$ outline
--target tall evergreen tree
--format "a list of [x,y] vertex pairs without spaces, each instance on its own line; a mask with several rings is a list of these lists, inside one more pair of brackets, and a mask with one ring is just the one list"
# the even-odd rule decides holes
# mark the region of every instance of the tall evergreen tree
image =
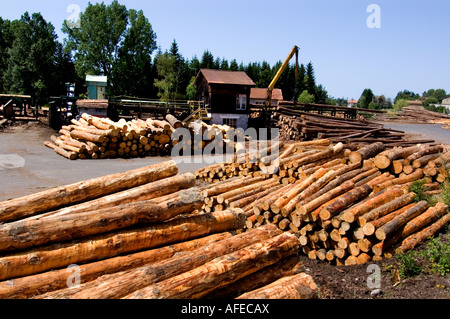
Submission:
[[55,73],[54,60],[57,49],[57,37],[52,23],[47,23],[40,13],[34,13],[30,16],[26,11],[20,20],[12,21],[11,28],[14,39],[11,47],[9,50],[8,66],[3,78],[5,86],[8,92],[18,94],[26,94],[36,96],[48,96],[51,88],[52,75]]
[[201,68],[209,69],[213,69],[214,67],[214,58],[212,54],[209,50],[205,50],[202,56],[201,63],[200,62]]

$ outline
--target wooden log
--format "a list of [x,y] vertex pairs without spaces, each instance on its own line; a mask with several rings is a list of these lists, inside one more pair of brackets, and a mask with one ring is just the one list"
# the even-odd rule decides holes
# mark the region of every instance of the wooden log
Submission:
[[174,116],[170,114],[167,114],[165,118],[167,122],[169,122],[174,129],[182,128],[183,126],[182,122],[180,121]]
[[375,156],[374,162],[377,167],[381,169],[384,169],[389,167],[390,166],[392,161],[399,158],[403,158],[407,157],[412,154],[419,151],[422,147],[418,145],[402,148],[396,148],[387,150],[382,152]]
[[[179,255],[186,252],[195,250],[208,244],[215,243],[232,236],[228,231],[224,233],[216,234],[176,244],[144,251],[124,256],[120,256],[96,262],[79,265],[80,277],[80,284],[92,281],[101,276],[139,267],[173,257],[175,254]],[[26,299],[38,295],[61,289],[67,288],[67,281],[73,273],[66,268],[46,272],[39,274],[17,278],[13,280],[0,282],[0,298],[5,299]]]
[[444,149],[442,145],[436,145],[432,146],[429,146],[422,149],[412,154],[405,159],[408,161],[408,164],[413,162],[415,160],[425,155],[433,154],[443,152]]
[[111,207],[138,201],[144,201],[153,199],[160,201],[164,195],[172,194],[182,189],[194,187],[195,183],[195,176],[190,173],[186,173],[173,176],[149,183],[120,192],[98,198],[93,200],[70,206],[54,211],[37,215],[20,220],[25,221],[35,219],[43,219],[52,216],[59,216],[92,210],[93,208],[100,209]]
[[[367,196],[373,189],[368,185],[366,184],[361,186],[354,189],[348,191],[342,196],[336,199],[331,203],[325,207],[320,211],[319,215],[322,220],[328,220],[330,219],[354,203]],[[349,183],[353,184],[352,182]]]
[[[48,147],[52,149],[58,154],[68,159],[72,160],[76,160],[78,157],[77,153],[69,151],[66,150],[56,145],[49,141],[45,141],[44,144],[47,148]],[[0,213],[1,211],[1,202],[0,204]],[[0,218],[1,220],[1,215]]]
[[420,167],[413,172],[414,173],[397,178],[395,178],[380,184],[374,186],[374,193],[377,193],[381,191],[381,190],[393,185],[398,185],[403,184],[421,179],[423,176],[423,171]]
[[439,158],[439,154],[428,154],[430,155],[425,155],[416,159],[413,161],[412,162],[412,166],[415,168],[419,168],[424,166],[429,162],[438,158]]
[[263,181],[242,187],[234,190],[228,191],[224,193],[218,195],[216,200],[220,204],[225,203],[225,200],[233,198],[238,200],[238,197],[234,197],[237,195],[242,196],[244,193],[246,196],[254,194],[256,192],[264,190],[264,188],[268,183],[272,186],[279,182],[278,181],[278,180],[273,178],[273,179]]
[[349,161],[352,163],[361,162],[364,160],[375,157],[377,155],[385,150],[385,146],[384,143],[378,142],[366,146],[356,151],[354,151],[349,154]]
[[395,198],[404,194],[403,190],[397,187],[394,188],[390,188],[383,193],[373,197],[363,202],[356,204],[340,213],[340,218],[348,223],[352,223],[356,221],[358,217],[394,199]]
[[436,233],[448,223],[450,222],[450,214],[447,213],[437,221],[425,228],[420,231],[413,234],[404,239],[401,244],[396,250],[397,254],[398,253],[404,252],[412,249]]
[[264,191],[260,192],[248,197],[240,199],[236,201],[230,203],[229,206],[231,208],[241,208],[245,211],[243,207],[247,205],[251,205],[252,210],[254,206],[254,203],[260,199],[277,191],[283,187],[283,185],[275,185]]
[[59,208],[63,206],[75,204],[84,201],[96,198],[158,180],[177,174],[178,170],[176,163],[172,161],[165,162],[121,173],[117,173],[51,189],[41,192],[5,201],[0,203],[0,222],[12,221],[39,213]]
[[401,214],[408,209],[414,206],[417,203],[412,203],[407,205],[384,216],[369,222],[365,223],[362,227],[363,231],[366,236],[370,236],[374,234],[376,230],[376,229],[382,226],[397,216]]
[[70,137],[74,139],[83,140],[89,141],[95,143],[103,143],[105,140],[105,136],[101,135],[97,135],[90,133],[85,132],[77,129],[78,130],[72,130],[70,133]]
[[78,299],[114,299],[121,298],[137,290],[148,286],[191,270],[219,257],[235,252],[243,248],[261,241],[278,236],[282,232],[274,225],[266,225],[215,243],[209,244],[187,253],[180,256],[175,255],[171,258],[150,265],[112,274],[108,276],[100,277],[94,281],[82,284],[78,287],[57,291],[39,296],[40,299],[48,298],[57,299],[67,298]]
[[438,202],[434,207],[429,207],[426,211],[414,218],[413,218],[402,227],[401,233],[402,239],[418,231],[422,228],[428,225],[441,217],[448,212],[448,206],[442,202]]
[[174,217],[182,213],[189,213],[202,207],[204,200],[199,191],[192,189],[179,191],[177,196],[167,201],[161,203],[157,203],[151,200],[147,201],[140,201],[102,209],[83,212],[61,216],[54,216],[43,219],[38,219],[26,221],[20,221],[3,225],[0,226],[0,251],[11,251],[25,249],[35,246],[51,243],[60,242],[105,233],[139,224],[148,224],[160,222]]
[[300,274],[284,277],[264,287],[251,291],[247,292],[236,298],[237,299],[309,299],[314,299],[318,298],[318,288],[311,276],[305,273],[300,273]]
[[415,205],[409,209],[408,209],[401,214],[397,216],[393,219],[376,230],[375,235],[380,241],[384,240],[405,224],[410,220],[419,215],[423,212],[428,208],[428,203],[425,201],[420,201]]
[[368,212],[362,216],[358,217],[358,226],[364,226],[368,222],[375,220],[388,214],[392,212],[413,202],[416,194],[412,192],[410,192],[394,199]]
[[293,254],[295,254],[299,247],[299,242],[296,235],[285,233],[280,235],[252,245],[244,248],[233,253],[219,257],[197,268],[136,291],[129,295],[123,298],[128,299],[189,299],[200,298],[213,290],[234,282],[265,267],[269,266]]
[[247,292],[255,290],[274,282],[279,279],[304,272],[304,267],[298,256],[293,255],[276,263],[271,266],[264,268],[257,272],[247,276],[231,284],[215,290],[204,297],[206,299],[233,299]]
[[242,228],[245,221],[245,217],[241,210],[231,210],[190,217],[180,218],[167,222],[144,227],[123,230],[103,235],[94,236],[72,242],[54,244],[0,257],[0,280],[15,278],[38,273],[57,268],[65,267],[71,264],[80,264],[100,260],[176,242],[184,241],[206,235]]
[[201,192],[204,197],[209,197],[230,191],[242,187],[253,184],[254,183],[260,182],[264,180],[264,177],[260,176],[262,177],[248,177],[240,178],[236,180],[221,184],[214,185],[207,189]]

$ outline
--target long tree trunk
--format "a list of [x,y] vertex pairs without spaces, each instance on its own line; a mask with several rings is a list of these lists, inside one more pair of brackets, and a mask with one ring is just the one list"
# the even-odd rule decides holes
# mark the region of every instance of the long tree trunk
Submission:
[[159,204],[152,201],[140,201],[102,209],[60,216],[50,217],[39,220],[32,220],[24,222],[20,221],[0,226],[0,251],[11,251],[25,249],[35,246],[51,243],[60,242],[104,233],[132,226],[138,223],[143,224],[150,224],[164,221],[182,213],[189,213],[202,207],[203,203],[203,198],[197,190],[193,189],[180,191],[177,196],[170,200]]
[[12,221],[39,213],[59,208],[63,206],[75,204],[84,201],[96,198],[158,180],[175,175],[179,172],[175,161],[169,161],[125,172],[100,177],[68,185],[54,188],[41,192],[5,201],[0,203],[0,222]]
[[[121,256],[95,262],[79,265],[80,279],[80,284],[94,280],[103,275],[115,273],[171,258],[176,254],[178,256],[186,252],[195,250],[208,244],[215,243],[232,236],[228,231],[224,233],[216,234],[201,238],[159,248],[148,250],[125,256]],[[67,281],[73,273],[66,268],[64,268],[39,274],[17,278],[13,280],[0,282],[0,299],[24,299],[57,290],[67,288]]]
[[314,299],[318,298],[318,288],[312,277],[305,273],[300,273],[300,274],[284,277],[264,287],[244,293],[236,299]]
[[150,226],[123,230],[107,234],[89,237],[74,242],[58,243],[6,256],[0,257],[0,280],[4,280],[34,274],[52,269],[65,267],[71,264],[80,264],[104,259],[172,243],[183,241],[215,233],[243,228],[245,221],[245,216],[240,209],[236,209],[197,216],[177,219],[167,222]]
[[236,281],[265,267],[269,266],[293,254],[295,254],[299,247],[299,242],[296,235],[285,233],[280,235],[241,249],[235,252],[217,258],[201,266],[176,276],[170,278],[150,286],[140,289],[125,297],[125,299],[190,299],[201,298],[212,290],[216,289]]
[[281,231],[274,225],[266,225],[224,240],[219,242],[210,244],[179,256],[176,255],[168,259],[151,265],[117,273],[102,277],[74,288],[57,291],[39,296],[39,298],[46,298],[59,299],[63,298],[82,299],[114,299],[121,298],[137,290],[188,271],[192,269],[200,266],[216,258],[239,250],[245,247],[276,236],[280,235]]

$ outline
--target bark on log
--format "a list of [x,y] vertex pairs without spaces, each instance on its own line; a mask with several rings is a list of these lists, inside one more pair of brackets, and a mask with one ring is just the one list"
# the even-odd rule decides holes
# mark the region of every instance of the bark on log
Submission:
[[305,273],[300,273],[300,274],[284,277],[264,287],[245,293],[235,299],[318,299],[318,288],[311,276]]
[[[54,150],[57,154],[62,156],[68,159],[72,160],[76,160],[78,157],[78,156],[75,152],[71,152],[64,149],[56,145],[49,141],[45,141],[44,144],[45,146],[50,148]],[[1,202],[0,204],[0,210],[1,208]],[[1,215],[0,217],[1,219]]]
[[250,245],[254,244],[279,235],[282,233],[275,225],[266,225],[230,238],[225,239],[219,242],[210,244],[180,256],[175,255],[174,257],[151,265],[117,273],[102,277],[74,288],[57,291],[39,296],[39,298],[50,298],[59,299],[63,298],[80,299],[112,299],[121,298],[137,290],[172,277],[183,273],[200,266],[216,258],[239,250]]
[[448,212],[448,206],[442,202],[438,202],[434,207],[430,207],[423,213],[412,219],[408,222],[404,226],[401,233],[403,238],[404,238],[418,231],[422,228],[433,222],[441,217]]
[[[105,260],[79,265],[80,277],[80,284],[92,281],[101,276],[139,267],[148,264],[171,258],[176,254],[178,256],[183,253],[194,250],[209,244],[218,242],[232,236],[230,232],[221,233],[160,248],[153,249],[133,254],[111,258]],[[53,291],[67,288],[67,281],[73,273],[65,268],[39,274],[17,278],[13,280],[0,282],[0,299],[25,299]]]
[[377,155],[385,150],[385,146],[383,143],[379,142],[378,143],[374,143],[366,146],[356,151],[351,152],[349,155],[349,161],[352,163],[361,162],[364,160],[375,157]]
[[320,211],[319,215],[322,220],[328,220],[330,219],[348,207],[352,204],[358,201],[369,194],[373,189],[368,185],[366,184],[346,192],[344,196],[339,197]]
[[423,176],[423,171],[421,168],[417,168],[413,173],[398,178],[392,179],[383,183],[374,186],[374,193],[378,193],[379,192],[383,189],[387,188],[390,186],[403,184],[421,179]]
[[222,256],[189,271],[136,291],[124,298],[127,299],[189,299],[200,298],[213,290],[234,282],[265,267],[269,266],[293,254],[295,254],[299,247],[299,241],[295,235],[289,233],[285,233],[275,237],[249,246],[230,254]]
[[13,221],[28,216],[62,207],[68,205],[72,205],[84,201],[96,198],[158,180],[175,175],[179,172],[175,161],[169,161],[121,173],[109,175],[55,188],[41,192],[5,201],[0,203],[0,222]]
[[371,236],[375,233],[376,229],[382,226],[393,219],[397,216],[401,214],[408,209],[414,206],[417,203],[412,203],[410,204],[405,206],[384,216],[370,222],[368,222],[362,226],[364,234],[367,236]]
[[182,122],[180,121],[174,116],[170,114],[167,114],[166,116],[166,120],[171,124],[174,129],[182,128],[183,126]]
[[442,217],[437,221],[431,225],[418,232],[411,235],[404,239],[401,244],[396,250],[397,254],[398,253],[404,252],[414,248],[416,246],[428,238],[432,236],[442,228],[448,223],[450,222],[450,213],[448,213]]
[[362,216],[358,217],[358,226],[364,226],[368,222],[372,221],[384,216],[413,202],[416,194],[412,192],[406,194],[396,198],[368,212]]
[[90,237],[73,242],[54,244],[6,256],[0,257],[0,280],[4,280],[39,273],[51,269],[65,267],[71,264],[80,264],[114,257],[119,255],[156,247],[212,234],[242,228],[245,222],[245,216],[240,209],[207,214],[198,216],[182,218],[163,223],[145,227],[124,230],[102,235]]
[[179,191],[177,196],[169,200],[162,203],[157,203],[153,201],[140,201],[102,209],[61,216],[55,216],[40,220],[20,221],[3,225],[0,226],[0,252],[26,249],[35,246],[52,243],[65,241],[95,235],[101,234],[139,224],[150,224],[164,221],[182,213],[189,213],[202,207],[204,200],[199,191],[192,189]]
[[412,146],[403,148],[396,148],[387,150],[380,153],[376,156],[375,155],[374,162],[375,164],[378,168],[383,169],[388,168],[393,160],[403,157],[404,158],[416,152],[420,151],[421,147],[422,146],[416,145]]
[[391,188],[382,193],[367,200],[363,202],[357,204],[347,209],[340,214],[341,219],[349,223],[352,223],[357,220],[358,217],[386,203],[394,199],[395,198],[404,194],[403,190],[399,188]]
[[90,211],[94,206],[97,210],[100,209],[107,208],[138,201],[144,201],[153,199],[158,202],[164,200],[163,196],[174,193],[182,189],[192,188],[195,184],[195,176],[190,173],[176,175],[146,184],[123,191],[78,204],[47,213],[37,215],[21,220],[24,221],[59,216],[81,212]]
[[299,257],[295,255],[280,261],[255,273],[245,277],[239,280],[234,283],[213,291],[204,297],[207,299],[233,299],[247,292],[261,288],[281,278],[298,274],[304,271],[304,267],[302,262],[300,262]]

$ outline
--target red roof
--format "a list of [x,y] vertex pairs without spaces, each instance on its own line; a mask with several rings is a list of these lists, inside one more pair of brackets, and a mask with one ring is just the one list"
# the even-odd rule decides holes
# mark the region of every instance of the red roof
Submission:
[[208,83],[221,84],[246,85],[251,86],[256,85],[252,80],[245,72],[241,71],[229,71],[209,69],[201,69],[197,76],[196,83],[199,79],[200,73],[204,76]]
[[[252,88],[251,90],[250,99],[266,99],[267,97],[267,88]],[[281,89],[273,89],[272,94],[272,100],[283,100],[283,96],[282,91]]]

